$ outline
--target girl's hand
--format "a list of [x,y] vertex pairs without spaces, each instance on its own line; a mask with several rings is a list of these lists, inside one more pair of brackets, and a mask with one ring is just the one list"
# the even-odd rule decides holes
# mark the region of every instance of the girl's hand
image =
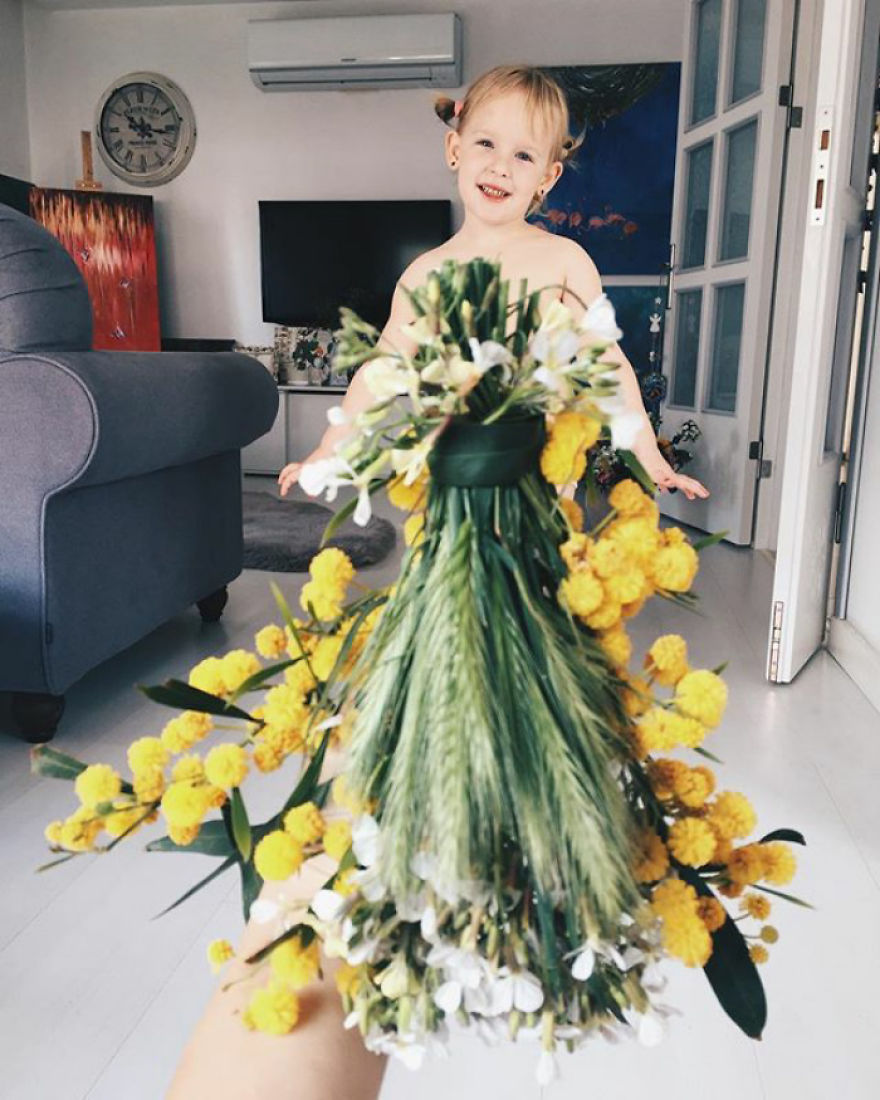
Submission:
[[661,492],[665,490],[678,489],[684,492],[688,500],[709,498],[710,493],[698,480],[689,477],[675,471],[658,452],[655,457],[647,462],[640,459],[647,472]]
[[281,497],[286,496],[289,491],[298,481],[304,465],[331,457],[335,453],[332,448],[328,449],[320,446],[301,462],[293,463],[286,465],[279,474],[278,481]]

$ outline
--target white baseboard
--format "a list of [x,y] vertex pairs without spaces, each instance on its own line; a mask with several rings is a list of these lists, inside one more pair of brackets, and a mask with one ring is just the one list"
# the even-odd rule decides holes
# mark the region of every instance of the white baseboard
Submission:
[[876,709],[880,712],[880,652],[876,649],[846,620],[832,618],[828,640],[828,649],[830,653],[862,691]]

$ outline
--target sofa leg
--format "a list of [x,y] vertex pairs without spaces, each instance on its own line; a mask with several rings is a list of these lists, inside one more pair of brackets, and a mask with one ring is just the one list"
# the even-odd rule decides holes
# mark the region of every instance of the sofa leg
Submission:
[[225,607],[228,601],[228,594],[227,587],[224,586],[204,598],[197,601],[197,605],[204,622],[217,622],[220,618]]
[[65,707],[65,696],[45,693],[14,693],[12,700],[12,714],[20,732],[21,738],[31,744],[42,744],[52,740]]

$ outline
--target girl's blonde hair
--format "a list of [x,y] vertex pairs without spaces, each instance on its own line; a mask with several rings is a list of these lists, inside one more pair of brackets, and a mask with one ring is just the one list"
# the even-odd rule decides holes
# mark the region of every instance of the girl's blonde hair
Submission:
[[[564,165],[583,141],[583,134],[574,139],[569,132],[570,122],[566,96],[557,81],[545,71],[533,66],[519,64],[498,66],[481,75],[470,87],[461,102],[442,96],[435,97],[434,110],[440,119],[461,132],[467,124],[468,118],[479,106],[492,98],[514,92],[524,95],[530,122],[538,118],[551,136],[550,163],[561,161]],[[543,200],[537,194],[528,210],[529,215],[539,209]]]

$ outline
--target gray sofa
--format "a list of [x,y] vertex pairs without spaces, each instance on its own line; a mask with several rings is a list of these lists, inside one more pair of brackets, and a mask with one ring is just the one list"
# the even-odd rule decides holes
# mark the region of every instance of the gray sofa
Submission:
[[129,353],[91,350],[92,315],[85,284],[74,262],[51,234],[22,214],[0,204],[0,692],[13,693],[12,712],[26,740],[49,740],[62,713],[64,692],[85,673],[194,603],[207,621],[218,619],[226,600],[225,586],[241,572],[243,555],[240,449],[269,430],[277,411],[277,387],[256,359],[233,353]]

